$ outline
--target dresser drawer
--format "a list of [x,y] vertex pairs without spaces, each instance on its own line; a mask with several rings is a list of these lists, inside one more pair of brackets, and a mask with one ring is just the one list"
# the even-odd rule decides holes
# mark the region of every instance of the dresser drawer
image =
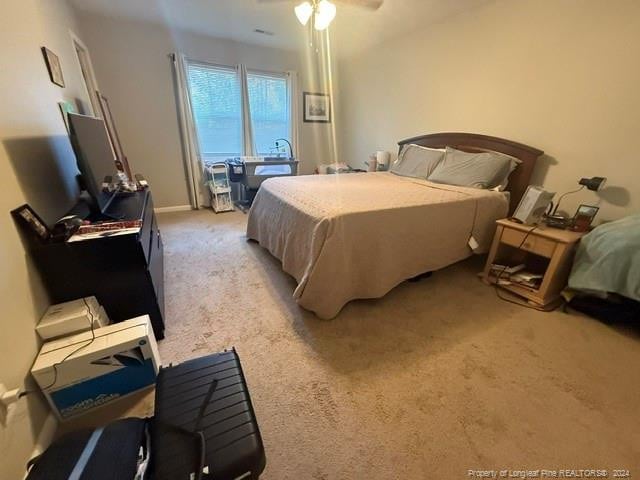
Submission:
[[149,262],[151,243],[153,240],[153,230],[155,221],[153,207],[153,202],[150,194],[149,196],[148,194],[147,201],[143,215],[143,221],[140,233],[140,243],[144,253],[145,259]]
[[530,233],[526,239],[527,233],[522,231],[507,228],[502,231],[501,242],[541,256],[549,258],[553,255],[555,248],[555,242]]
[[150,255],[148,269],[159,308],[163,317],[164,317],[164,275],[163,246],[160,233],[156,225],[156,227],[152,233]]

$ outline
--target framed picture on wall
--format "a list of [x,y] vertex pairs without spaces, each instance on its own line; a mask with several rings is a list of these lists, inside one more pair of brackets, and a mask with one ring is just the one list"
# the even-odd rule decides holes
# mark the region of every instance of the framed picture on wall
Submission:
[[61,87],[65,87],[63,75],[59,59],[52,51],[45,47],[41,47],[50,78],[53,83]]
[[309,123],[331,123],[331,102],[329,94],[305,92],[303,92],[303,110],[304,112],[303,121]]

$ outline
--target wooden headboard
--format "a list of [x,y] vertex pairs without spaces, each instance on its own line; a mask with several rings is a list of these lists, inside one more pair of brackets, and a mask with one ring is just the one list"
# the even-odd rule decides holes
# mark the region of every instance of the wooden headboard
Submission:
[[447,146],[467,152],[478,152],[493,151],[503,153],[518,158],[522,162],[510,176],[507,189],[510,193],[510,205],[509,214],[513,213],[530,183],[530,178],[537,160],[544,152],[532,147],[512,141],[490,136],[468,133],[437,133],[414,137],[398,142],[400,151],[405,144],[416,144],[422,146],[434,148],[443,148]]

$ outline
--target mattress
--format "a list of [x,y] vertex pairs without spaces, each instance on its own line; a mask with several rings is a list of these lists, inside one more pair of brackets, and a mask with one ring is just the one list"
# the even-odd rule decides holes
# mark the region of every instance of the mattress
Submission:
[[[423,180],[399,176],[386,172],[344,175],[315,175],[269,179],[263,183],[255,198],[248,217],[247,237],[256,241],[282,262],[283,270],[295,278],[298,284],[293,294],[297,304],[323,318],[334,318],[349,300],[382,297],[399,283],[425,272],[438,270],[477,253],[487,252],[495,230],[495,220],[505,217],[508,211],[508,193],[438,184]],[[470,248],[471,236],[477,243],[477,249]]]

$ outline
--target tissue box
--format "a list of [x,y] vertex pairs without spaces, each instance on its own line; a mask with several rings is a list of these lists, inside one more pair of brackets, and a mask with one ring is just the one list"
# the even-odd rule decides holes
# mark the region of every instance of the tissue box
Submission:
[[155,384],[155,379],[161,364],[156,342],[148,315],[139,317],[94,330],[95,339],[90,331],[45,343],[42,347],[31,370],[33,376],[59,419],[64,420],[71,418]]
[[105,311],[99,304],[94,296],[83,298],[50,306],[36,327],[36,331],[43,340],[47,340],[91,329],[93,319],[93,328],[99,328],[109,324],[109,319]]

